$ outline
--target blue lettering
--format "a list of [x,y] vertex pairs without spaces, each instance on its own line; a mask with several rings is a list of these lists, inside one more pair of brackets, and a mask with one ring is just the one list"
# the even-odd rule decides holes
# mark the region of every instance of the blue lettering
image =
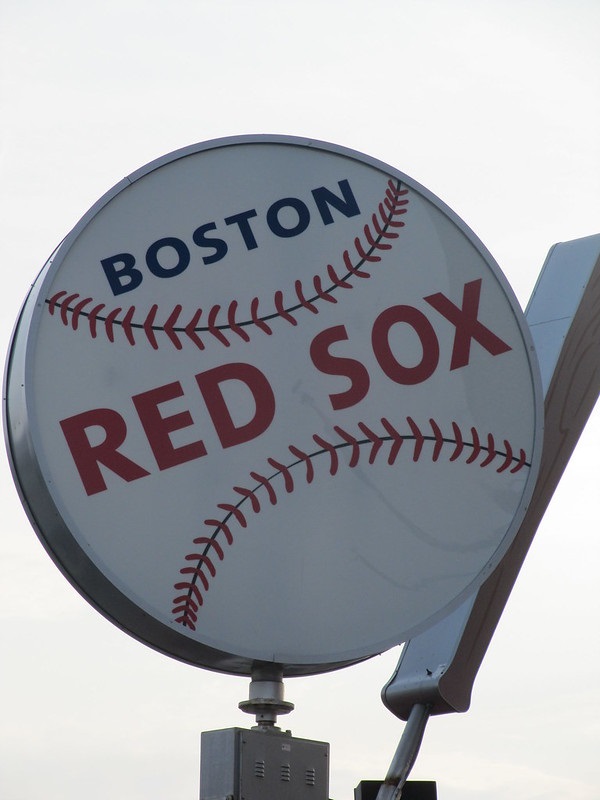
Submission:
[[249,219],[257,216],[257,213],[255,209],[250,209],[250,210],[233,215],[228,217],[224,220],[227,225],[237,224],[242,235],[243,239],[248,251],[249,251],[258,247],[257,243],[248,221]]
[[225,241],[219,238],[209,238],[205,236],[205,231],[215,230],[217,226],[215,222],[211,222],[201,226],[196,229],[193,234],[193,240],[196,245],[203,248],[209,247],[213,248],[215,252],[211,255],[202,257],[203,263],[208,265],[219,261],[228,253],[228,247]]
[[312,194],[324,224],[327,225],[334,222],[329,206],[333,207],[342,213],[345,217],[351,217],[360,214],[359,208],[351,188],[347,179],[343,179],[337,183],[342,193],[342,198],[337,196],[330,190],[323,186],[312,190]]
[[[190,251],[182,240],[172,237],[165,237],[154,242],[148,249],[146,255],[146,263],[150,271],[159,278],[167,278],[181,274],[187,267],[190,262]],[[161,264],[158,257],[161,250],[165,250],[167,248],[176,252],[178,261],[174,265],[168,266]]]
[[101,260],[101,264],[107,278],[112,291],[115,296],[132,290],[138,287],[142,283],[143,276],[140,270],[135,267],[135,259],[133,255],[129,253],[121,253]]
[[[293,238],[305,232],[311,223],[311,213],[305,201],[295,197],[284,197],[272,203],[266,211],[266,224],[271,233],[280,238]],[[145,264],[150,273],[159,278],[169,278],[182,274],[188,267],[191,260],[190,250],[184,241],[175,237],[164,237],[153,242],[146,251]],[[347,179],[338,180],[338,192],[323,186],[310,190],[323,225],[331,225],[335,220],[332,211],[347,218],[359,215],[360,209]],[[133,254],[125,252],[105,258],[100,261],[113,294],[117,295],[134,290],[141,284],[144,276],[140,268],[136,266],[136,258]],[[213,221],[197,226],[191,237],[196,246],[209,252],[201,257],[204,265],[214,264],[224,259],[231,246],[224,238],[207,235],[212,231],[217,231],[217,222]],[[225,217],[223,221],[226,226],[237,226],[247,251],[255,250],[259,245],[249,220],[258,216],[256,208],[250,209]]]
[[[309,224],[310,220],[310,214],[308,208],[300,199],[289,197],[280,200],[272,204],[267,212],[267,223],[271,231],[279,237],[286,238],[296,236],[305,231]],[[281,209],[286,207],[293,208],[298,216],[298,221],[293,227],[287,228],[282,225],[278,216]]]

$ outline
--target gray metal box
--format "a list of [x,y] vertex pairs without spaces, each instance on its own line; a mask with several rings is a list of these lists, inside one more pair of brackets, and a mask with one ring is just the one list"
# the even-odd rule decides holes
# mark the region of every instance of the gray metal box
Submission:
[[200,800],[328,800],[329,786],[329,747],[327,743],[295,738],[286,732],[231,728],[201,733]]

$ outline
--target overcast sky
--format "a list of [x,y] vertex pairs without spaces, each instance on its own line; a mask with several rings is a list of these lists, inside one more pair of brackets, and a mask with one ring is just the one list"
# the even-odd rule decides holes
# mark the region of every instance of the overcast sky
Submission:
[[[600,233],[600,4],[595,0],[403,0],[272,2],[122,0],[80,1],[0,0],[1,118],[0,206],[1,332],[4,353],[22,300],[50,252],[94,201],[122,177],[156,157],[193,142],[245,133],[291,134],[326,140],[365,152],[405,172],[444,200],[479,236],[501,266],[524,307],[552,243]],[[247,680],[188,667],[142,646],[92,610],[51,564],[22,511],[6,461],[2,459],[0,481],[3,527],[0,539],[0,709],[0,796],[5,800],[98,800],[102,798],[189,800],[198,796],[199,731],[253,724],[236,706],[247,696]],[[600,417],[595,411],[538,534],[478,678],[470,712],[431,720],[413,777],[438,780],[439,799],[596,800],[600,797],[599,597],[597,574],[600,565],[596,506]],[[331,798],[350,798],[358,780],[384,777],[403,727],[380,703],[379,694],[400,654],[393,650],[359,666],[325,676],[286,681],[287,697],[297,708],[283,723],[296,735],[331,742]]]

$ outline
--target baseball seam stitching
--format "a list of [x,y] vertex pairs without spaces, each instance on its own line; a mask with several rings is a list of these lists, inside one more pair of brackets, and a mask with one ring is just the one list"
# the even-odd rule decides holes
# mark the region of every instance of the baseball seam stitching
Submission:
[[[155,324],[159,306],[153,303],[143,322],[134,322],[136,306],[107,308],[105,303],[94,303],[93,298],[61,290],[45,301],[52,317],[59,311],[58,316],[63,325],[77,331],[82,319],[87,321],[91,338],[96,339],[101,328],[111,343],[115,342],[115,327],[121,328],[128,343],[133,347],[137,342],[134,331],[141,331],[154,350],[160,349],[156,332],[163,332],[176,350],[182,350],[185,338],[202,351],[206,347],[200,334],[208,334],[227,348],[232,343],[225,333],[233,334],[247,343],[250,339],[247,328],[257,328],[267,335],[272,335],[270,320],[281,318],[294,327],[299,323],[293,314],[303,308],[314,314],[319,313],[319,302],[338,303],[334,293],[339,289],[353,289],[352,278],[368,279],[372,275],[365,266],[381,262],[381,256],[375,251],[389,251],[400,234],[392,228],[402,228],[405,224],[399,217],[407,212],[408,189],[401,189],[400,179],[396,184],[389,178],[384,196],[371,216],[370,221],[363,226],[362,236],[355,236],[353,245],[358,261],[353,265],[349,248],[343,251],[342,260],[347,273],[341,276],[331,264],[327,264],[326,271],[330,284],[324,289],[324,277],[317,274],[311,279],[311,289],[308,293],[300,280],[295,281],[292,300],[287,303],[281,290],[275,291],[272,301],[276,311],[259,316],[259,297],[252,298],[246,319],[239,321],[239,302],[233,299],[225,311],[217,304],[212,306],[205,317],[207,321],[203,327],[199,324],[205,310],[199,307],[185,325],[178,324],[183,307],[177,303],[169,312],[163,325]],[[227,321],[216,322],[220,315]]]
[[[517,455],[508,440],[503,440],[504,450],[498,449],[492,432],[481,436],[474,426],[470,430],[472,442],[466,440],[459,425],[452,420],[453,437],[445,437],[435,419],[429,419],[430,433],[425,433],[411,416],[406,418],[411,434],[401,434],[385,417],[380,420],[385,433],[380,436],[362,421],[356,424],[364,438],[358,438],[338,425],[333,428],[340,440],[331,441],[314,433],[312,439],[320,449],[309,454],[292,445],[287,448],[296,460],[287,465],[269,456],[267,463],[276,471],[269,476],[251,470],[250,476],[255,483],[254,489],[234,485],[233,490],[242,498],[236,503],[220,503],[216,506],[225,513],[222,519],[210,518],[203,521],[206,526],[213,529],[210,535],[196,537],[192,543],[204,546],[203,551],[188,553],[184,559],[192,564],[179,570],[184,579],[173,584],[178,596],[174,598],[172,611],[176,622],[195,631],[199,608],[204,601],[199,582],[206,594],[210,587],[209,577],[214,578],[216,574],[215,556],[222,562],[225,556],[224,548],[217,538],[222,533],[228,546],[232,546],[234,539],[231,528],[234,521],[242,528],[247,528],[247,512],[260,513],[261,501],[256,492],[264,488],[270,505],[277,505],[277,491],[272,482],[281,475],[286,493],[294,492],[295,485],[292,470],[302,463],[305,469],[305,482],[310,485],[315,475],[313,460],[326,454],[329,458],[329,473],[336,476],[340,465],[337,451],[351,447],[348,467],[353,468],[360,462],[361,447],[368,446],[368,464],[374,464],[384,444],[391,443],[387,458],[388,465],[393,466],[405,441],[413,441],[412,457],[413,463],[427,457],[433,462],[438,462],[445,444],[454,445],[447,461],[454,462],[467,450],[472,450],[464,462],[469,465],[479,463],[480,468],[486,468],[499,458],[503,459],[496,469],[497,474],[508,471],[513,474],[530,465],[522,448]],[[424,448],[429,441],[434,445],[427,456]],[[244,512],[241,507],[248,503],[250,508]]]

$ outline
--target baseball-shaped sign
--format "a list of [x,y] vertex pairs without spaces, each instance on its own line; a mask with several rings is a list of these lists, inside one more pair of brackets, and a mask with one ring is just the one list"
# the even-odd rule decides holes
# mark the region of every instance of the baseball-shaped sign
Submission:
[[499,268],[469,229],[433,195],[397,170],[358,153],[328,144],[287,137],[256,136],[210,141],[166,156],[124,179],[89,211],[46,264],[25,303],[12,345],[7,374],[7,437],[15,476],[34,527],[65,574],[96,607],[137,638],[184,661],[233,673],[248,674],[254,661],[277,662],[288,675],[323,671],[381,652],[424,628],[481,584],[511,543],[532,491],[540,455],[541,405],[534,355],[523,316]]

